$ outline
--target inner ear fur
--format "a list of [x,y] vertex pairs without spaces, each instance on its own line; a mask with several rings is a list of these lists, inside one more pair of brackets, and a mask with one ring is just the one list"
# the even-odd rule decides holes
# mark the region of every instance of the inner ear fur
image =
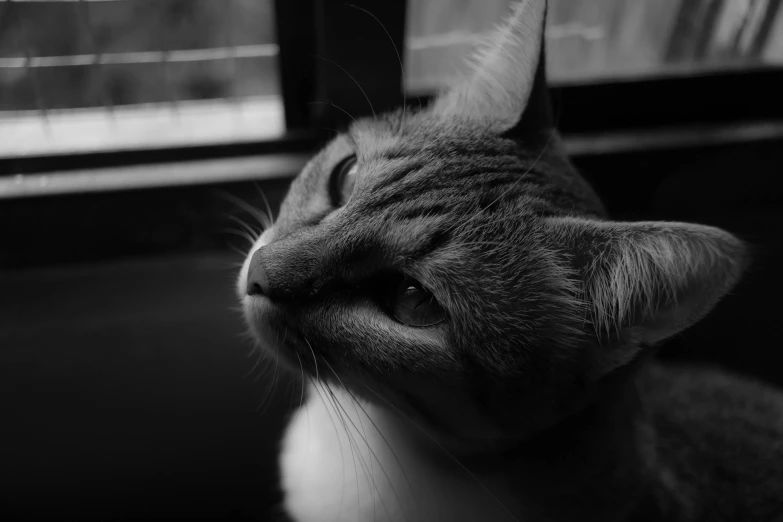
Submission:
[[[537,99],[545,93],[545,77],[543,49],[546,7],[546,0],[521,0],[512,6],[512,12],[502,25],[489,37],[474,56],[472,70],[466,79],[438,97],[433,106],[432,113],[438,118],[446,121],[481,125],[497,133],[508,132],[520,123],[534,91]],[[538,120],[541,116],[537,109],[533,113]]]
[[[747,247],[732,234],[715,227],[677,222],[611,222],[572,217],[547,218],[553,237],[565,251],[580,279],[579,285],[596,334],[601,340],[616,336],[634,346],[652,345],[681,331],[698,321],[737,283],[748,262]],[[636,353],[626,353],[615,363],[622,364],[634,357]]]

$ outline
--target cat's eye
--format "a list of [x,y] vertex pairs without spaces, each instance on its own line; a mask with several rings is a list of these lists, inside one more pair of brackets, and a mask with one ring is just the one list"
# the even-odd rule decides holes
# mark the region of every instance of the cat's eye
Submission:
[[393,289],[389,301],[389,309],[396,320],[408,326],[421,327],[433,326],[446,320],[446,312],[438,302],[432,293],[423,288],[421,284],[411,278],[402,278]]
[[352,155],[339,162],[332,172],[329,183],[329,191],[332,202],[335,207],[340,207],[345,205],[353,192],[358,171],[357,159],[355,155]]

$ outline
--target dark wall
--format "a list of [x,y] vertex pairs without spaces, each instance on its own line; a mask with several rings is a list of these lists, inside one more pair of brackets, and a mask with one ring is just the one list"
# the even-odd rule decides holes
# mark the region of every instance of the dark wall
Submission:
[[177,257],[127,261],[62,269],[44,269],[0,276],[0,404],[2,408],[0,455],[0,517],[24,520],[249,519],[264,515],[277,498],[275,477],[276,451],[284,412],[300,395],[290,382],[278,378],[277,390],[270,390],[270,370],[250,350],[250,343],[241,337],[243,326],[233,293],[234,256],[197,254]]

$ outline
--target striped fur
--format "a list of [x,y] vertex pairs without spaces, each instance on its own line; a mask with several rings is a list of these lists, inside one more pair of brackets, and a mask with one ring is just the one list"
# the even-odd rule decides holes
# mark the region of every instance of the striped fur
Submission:
[[[755,520],[777,508],[772,490],[783,491],[783,424],[783,398],[773,390],[764,393],[764,416],[747,419],[755,387],[740,381],[698,372],[691,381],[650,364],[649,347],[700,320],[739,279],[748,258],[743,243],[727,232],[707,226],[678,223],[624,223],[609,220],[598,197],[572,166],[545,110],[529,105],[543,102],[543,23],[545,1],[525,0],[514,7],[510,18],[479,54],[473,75],[427,107],[357,121],[320,151],[293,182],[276,222],[251,249],[237,282],[249,327],[263,347],[298,373],[320,381],[288,427],[281,459],[287,511],[298,520],[475,520],[478,512],[493,520],[557,521],[584,520],[727,520],[711,506],[730,505],[738,520]],[[384,305],[389,274],[404,274],[419,281],[445,309],[448,320],[431,328],[412,328],[399,323]],[[718,419],[746,419],[734,434],[722,435],[720,448],[734,446],[747,458],[747,474],[720,452],[712,453],[710,431],[681,433],[678,426],[713,426]],[[343,207],[335,208],[329,197],[329,179],[336,165],[354,153],[359,169],[353,194]],[[246,293],[251,262],[262,267],[270,284],[290,299],[282,303]],[[763,477],[769,484],[727,500],[730,485]],[[719,398],[726,388],[744,399],[725,404]],[[733,473],[725,481],[711,464]],[[363,454],[370,467],[347,458]],[[671,385],[680,390],[675,402],[667,391]],[[413,487],[403,468],[414,469]],[[693,424],[695,411],[705,421]]]

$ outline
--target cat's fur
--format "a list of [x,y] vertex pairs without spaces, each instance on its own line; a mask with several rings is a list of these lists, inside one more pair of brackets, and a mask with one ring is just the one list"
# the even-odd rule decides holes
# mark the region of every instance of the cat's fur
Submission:
[[[283,440],[281,467],[286,511],[295,521],[364,520],[672,521],[783,520],[783,394],[758,384],[706,370],[665,368],[654,362],[652,345],[695,323],[736,283],[748,261],[745,246],[728,232],[707,226],[656,222],[625,223],[608,221],[600,201],[569,163],[549,115],[542,60],[545,1],[522,1],[478,56],[474,73],[422,111],[403,111],[373,120],[360,120],[321,151],[294,182],[276,223],[261,236],[243,265],[238,285],[248,325],[260,344],[308,381],[305,404],[294,414]],[[448,313],[445,323],[423,328],[405,326],[391,316],[378,299],[378,280],[388,273],[405,273],[430,290]],[[351,153],[358,156],[359,174],[349,203],[336,209],[329,196],[329,177],[336,165]],[[261,277],[269,296],[247,291]]]

